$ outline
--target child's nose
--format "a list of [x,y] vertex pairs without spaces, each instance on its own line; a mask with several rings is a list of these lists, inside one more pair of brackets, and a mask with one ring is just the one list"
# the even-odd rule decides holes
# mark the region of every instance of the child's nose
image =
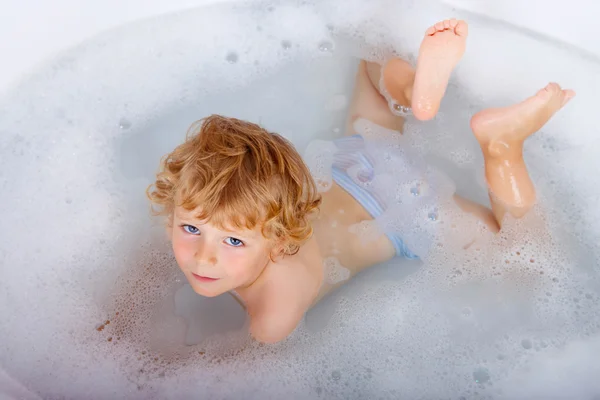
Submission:
[[199,264],[209,266],[213,266],[217,264],[217,260],[216,253],[213,247],[214,246],[204,245],[198,247],[195,254],[195,259]]

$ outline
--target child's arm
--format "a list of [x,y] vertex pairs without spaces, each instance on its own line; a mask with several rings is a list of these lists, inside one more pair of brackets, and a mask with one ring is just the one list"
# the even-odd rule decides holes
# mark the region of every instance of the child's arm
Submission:
[[[322,279],[314,279],[315,277],[306,273],[312,269],[307,268],[305,263],[310,262],[312,266],[316,262],[311,258],[305,259],[304,256],[312,250],[313,239],[303,246],[299,253],[278,262],[271,271],[260,290],[260,295],[248,310],[250,317],[250,333],[257,340],[264,343],[275,343],[283,340],[295,330],[318,293]],[[319,255],[318,262],[322,261]],[[318,250],[312,253],[318,254]],[[319,271],[323,270],[319,266]]]
[[276,343],[283,340],[293,332],[303,317],[305,310],[292,310],[294,311],[273,309],[267,310],[251,317],[250,329],[250,333],[255,340],[264,343]]
[[248,310],[251,319],[250,324],[250,333],[254,339],[260,342],[267,343],[275,343],[283,340],[293,332],[303,317],[307,307],[305,307],[293,297],[293,292],[280,286],[270,288],[265,290],[257,307]]

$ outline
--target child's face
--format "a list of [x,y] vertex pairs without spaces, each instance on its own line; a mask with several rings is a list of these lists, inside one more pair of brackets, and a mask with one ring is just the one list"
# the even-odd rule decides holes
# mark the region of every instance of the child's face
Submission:
[[168,227],[175,256],[178,264],[196,293],[209,297],[217,296],[228,291],[248,286],[256,280],[270,260],[269,256],[273,248],[271,242],[262,235],[259,225],[252,230],[242,230],[232,231],[222,230],[207,222],[196,219],[192,213],[180,208],[176,208],[173,217],[172,226]]

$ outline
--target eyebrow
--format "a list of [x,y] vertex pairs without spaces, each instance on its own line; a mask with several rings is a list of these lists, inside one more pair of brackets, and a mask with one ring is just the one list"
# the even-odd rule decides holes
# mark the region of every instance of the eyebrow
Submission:
[[237,231],[233,231],[225,229],[219,229],[222,231],[232,236],[237,238],[238,237],[242,239],[252,239],[256,236],[254,232],[247,230],[243,232],[247,232],[249,233],[245,233]]

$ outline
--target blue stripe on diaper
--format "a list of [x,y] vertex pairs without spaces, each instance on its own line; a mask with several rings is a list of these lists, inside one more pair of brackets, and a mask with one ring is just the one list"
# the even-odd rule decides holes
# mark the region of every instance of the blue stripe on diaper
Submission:
[[[382,204],[370,193],[361,187],[342,169],[335,165],[332,169],[332,175],[335,182],[358,201],[367,211],[375,219],[384,212]],[[392,243],[397,255],[402,255],[407,258],[414,259],[419,258],[409,250],[401,238],[394,234],[386,233],[386,235]],[[351,164],[359,163],[371,172],[373,169],[372,165],[362,152],[352,154],[353,161]],[[359,155],[363,157],[356,157]]]

